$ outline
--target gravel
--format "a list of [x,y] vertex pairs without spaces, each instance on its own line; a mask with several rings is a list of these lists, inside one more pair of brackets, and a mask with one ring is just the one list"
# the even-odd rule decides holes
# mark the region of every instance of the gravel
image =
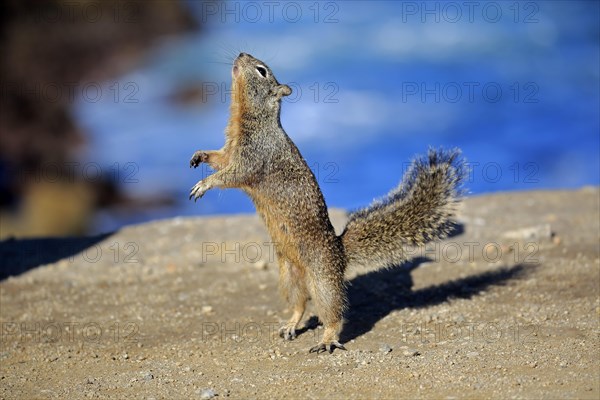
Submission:
[[[379,272],[348,270],[350,307],[340,339],[348,350],[319,355],[307,353],[324,332],[310,307],[295,341],[282,341],[276,330],[292,314],[277,291],[278,263],[269,257],[270,240],[256,215],[165,220],[129,227],[101,237],[16,240],[0,242],[3,275],[18,274],[0,281],[0,399],[38,398],[42,399],[85,398],[141,399],[237,398],[599,398],[600,272],[600,193],[596,187],[579,190],[507,193],[467,198],[461,210],[459,235],[411,252],[411,263]],[[339,231],[346,217],[341,210],[332,210],[332,220]],[[110,249],[137,249],[131,259]],[[238,244],[242,253],[237,257],[229,251]],[[532,236],[531,227],[544,227]],[[258,262],[255,252],[259,247],[262,253]],[[96,248],[101,256],[92,260]],[[252,259],[243,259],[245,249]]]

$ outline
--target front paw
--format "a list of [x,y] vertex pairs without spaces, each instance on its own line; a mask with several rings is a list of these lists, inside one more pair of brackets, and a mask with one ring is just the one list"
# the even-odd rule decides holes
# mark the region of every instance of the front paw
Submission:
[[210,187],[203,181],[199,181],[191,190],[189,197],[189,199],[192,199],[192,196],[196,202],[198,198],[201,198]]
[[200,150],[195,152],[190,160],[190,168],[195,168],[200,164],[207,161],[208,160],[208,156],[206,152]]

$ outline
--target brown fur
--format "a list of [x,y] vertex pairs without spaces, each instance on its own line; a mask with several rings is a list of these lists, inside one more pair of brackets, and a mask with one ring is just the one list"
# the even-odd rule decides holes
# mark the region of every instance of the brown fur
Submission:
[[297,148],[282,128],[279,120],[281,97],[291,94],[289,86],[279,84],[268,66],[249,55],[242,53],[235,61],[232,73],[233,88],[230,118],[225,132],[226,140],[224,147],[216,151],[196,151],[189,164],[195,167],[204,161],[217,171],[194,186],[189,196],[198,199],[208,190],[214,187],[242,189],[251,197],[273,240],[279,264],[281,293],[293,308],[293,316],[279,332],[287,340],[293,339],[309,298],[313,300],[318,316],[325,326],[324,339],[310,351],[333,351],[334,347],[345,348],[337,341],[347,303],[344,276],[348,262],[359,264],[375,264],[380,268],[403,260],[402,246],[410,241],[418,244],[445,234],[461,177],[460,168],[454,162],[457,156],[430,151],[430,164],[416,162],[414,172],[410,173],[402,186],[391,193],[387,200],[352,215],[344,233],[340,236],[336,235],[329,219],[326,204],[315,177]]

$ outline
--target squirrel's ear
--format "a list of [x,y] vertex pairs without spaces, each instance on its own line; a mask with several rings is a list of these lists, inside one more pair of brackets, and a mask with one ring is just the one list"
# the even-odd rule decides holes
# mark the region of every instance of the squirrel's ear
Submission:
[[287,85],[283,84],[279,85],[278,85],[276,89],[276,94],[277,98],[279,98],[290,95],[292,93],[292,89]]

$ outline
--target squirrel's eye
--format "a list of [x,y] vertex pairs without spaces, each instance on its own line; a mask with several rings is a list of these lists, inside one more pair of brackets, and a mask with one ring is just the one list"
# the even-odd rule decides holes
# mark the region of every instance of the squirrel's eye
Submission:
[[267,69],[262,66],[257,66],[256,69],[262,77],[266,78],[267,76]]

